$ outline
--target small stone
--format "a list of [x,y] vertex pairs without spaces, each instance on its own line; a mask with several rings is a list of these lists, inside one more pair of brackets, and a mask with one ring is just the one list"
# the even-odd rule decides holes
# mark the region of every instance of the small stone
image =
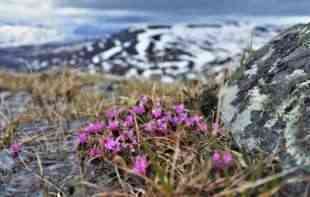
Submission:
[[0,152],[0,171],[8,172],[12,171],[15,166],[16,166],[16,162],[15,161],[12,157],[9,151],[10,150],[5,149]]

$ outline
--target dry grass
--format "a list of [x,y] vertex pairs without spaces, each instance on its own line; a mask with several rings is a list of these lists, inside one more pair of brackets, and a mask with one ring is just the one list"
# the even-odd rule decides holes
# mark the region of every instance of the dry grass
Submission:
[[[8,90],[12,92],[25,91],[30,92],[33,98],[33,104],[30,108],[29,113],[25,115],[31,118],[47,118],[53,121],[55,117],[72,118],[76,118],[88,116],[93,116],[105,107],[122,101],[123,103],[128,98],[136,98],[142,95],[148,95],[160,97],[174,102],[187,102],[190,106],[195,104],[198,109],[198,102],[192,102],[197,100],[198,96],[202,88],[200,82],[189,82],[187,83],[179,82],[171,84],[163,84],[157,81],[131,80],[120,80],[100,75],[93,75],[74,72],[69,70],[64,72],[54,72],[42,74],[16,74],[0,73],[0,89]],[[106,84],[113,83],[118,85],[117,90],[113,90],[116,94],[114,98],[106,99],[104,95],[100,94],[92,89],[85,91],[84,87],[92,87],[98,84]]]
[[[163,98],[168,102],[181,102],[185,101],[194,108],[199,108],[197,100],[198,95],[201,89],[199,84],[196,82],[186,84],[182,83],[166,84],[162,84],[156,81],[128,80],[121,80],[117,78],[104,75],[96,75],[76,72],[71,70],[67,70],[62,72],[55,72],[36,74],[23,74],[0,72],[0,89],[12,92],[17,92],[24,91],[30,93],[32,97],[32,101],[27,107],[27,112],[23,113],[14,119],[7,128],[5,134],[1,134],[2,144],[9,144],[13,139],[15,127],[21,123],[25,123],[40,120],[47,120],[51,123],[55,123],[62,122],[66,120],[71,120],[85,118],[90,119],[94,118],[107,107],[117,104],[126,105],[131,104],[131,102],[141,95],[150,95]],[[104,85],[114,84],[116,86],[111,93],[99,92],[94,88],[97,84]]]
[[[110,193],[98,193],[97,196],[136,196],[138,192],[144,196],[153,197],[162,196],[257,196],[273,196],[280,189],[282,178],[279,168],[272,157],[268,158],[264,157],[259,154],[254,157],[234,148],[232,140],[228,133],[224,138],[202,137],[196,137],[181,131],[168,138],[144,138],[144,142],[152,147],[148,153],[152,159],[152,165],[155,173],[150,177],[133,177],[141,179],[144,184],[136,185],[123,175],[132,174],[126,166],[118,165],[122,162],[111,162],[115,167],[115,172],[121,171],[118,175],[117,184],[119,189]],[[53,122],[83,118],[93,119],[106,108],[112,105],[131,105],[140,95],[148,95],[154,99],[161,98],[168,104],[182,102],[193,111],[200,111],[200,105],[199,96],[202,92],[202,84],[194,81],[186,83],[180,82],[172,84],[162,84],[156,81],[120,80],[103,76],[78,73],[71,71],[40,74],[18,74],[0,73],[0,88],[13,92],[26,91],[32,95],[33,100],[27,111],[19,116],[9,124],[0,139],[0,149],[5,147],[15,140],[17,127],[20,123],[31,122],[37,120],[46,120]],[[222,172],[212,170],[210,155],[214,149],[228,150],[234,153],[236,164],[232,169]],[[97,84],[108,84],[111,83],[116,84],[117,88],[113,90],[114,94],[109,95],[99,94],[95,89],[85,90],[85,87],[93,87]],[[18,139],[29,143],[42,143],[42,138],[47,143],[50,136],[30,136],[26,139]],[[55,133],[52,138],[58,137],[59,144],[73,133],[59,135]],[[99,186],[81,179],[81,183],[95,188]]]

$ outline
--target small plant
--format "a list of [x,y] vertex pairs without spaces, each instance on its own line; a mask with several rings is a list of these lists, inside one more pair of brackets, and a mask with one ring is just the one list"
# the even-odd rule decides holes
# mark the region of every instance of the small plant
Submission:
[[[182,180],[176,174],[180,165],[186,172],[190,170],[191,163],[183,164],[185,160],[193,156],[198,159],[199,155],[194,156],[195,152],[202,148],[208,140],[219,137],[220,138],[224,135],[224,131],[219,121],[209,124],[204,120],[203,116],[193,113],[182,104],[169,105],[159,99],[152,99],[146,96],[141,96],[133,106],[112,107],[103,113],[98,115],[97,119],[80,130],[77,136],[77,142],[80,153],[83,157],[92,160],[112,161],[116,158],[121,158],[125,163],[125,168],[132,174],[144,177],[148,177],[152,180],[167,192],[178,185],[172,183]],[[216,149],[209,151],[209,157],[214,169],[222,171],[227,169],[233,166],[234,160],[232,154],[227,151],[220,151]],[[190,150],[190,147],[195,150]]]

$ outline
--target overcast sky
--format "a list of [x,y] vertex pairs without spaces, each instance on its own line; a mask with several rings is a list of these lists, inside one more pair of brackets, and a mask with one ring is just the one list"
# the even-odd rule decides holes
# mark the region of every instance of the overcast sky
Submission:
[[206,12],[205,14],[233,13],[246,14],[277,14],[282,13],[283,15],[300,14],[304,14],[309,15],[310,5],[310,0],[0,0],[0,12],[9,14],[12,13],[28,12],[27,14],[32,15],[49,14],[57,9],[66,7],[75,8],[113,9],[132,10],[155,11],[168,11],[173,12],[183,10],[189,10]]
[[78,7],[89,8],[112,9],[128,9],[151,10],[165,10],[169,11],[179,9],[185,10],[186,9],[204,10],[211,14],[226,12],[232,13],[237,12],[252,14],[262,14],[266,13],[270,14],[274,13],[301,14],[308,14],[310,9],[310,0],[60,0],[56,3],[61,6]]
[[[171,14],[184,11],[190,15],[201,16],[222,14],[267,15],[274,15],[278,14],[283,15],[294,15],[298,14],[303,15],[309,15],[310,5],[310,0],[0,0],[0,20],[16,20],[20,21],[24,20],[35,21],[42,21],[45,23],[59,21],[63,20],[64,16],[75,17],[76,22],[86,20],[85,18],[102,16],[107,19],[108,15],[127,17],[132,16],[141,16],[143,13],[151,11],[155,17],[162,15],[158,11],[162,11]],[[184,14],[180,16],[188,16]]]

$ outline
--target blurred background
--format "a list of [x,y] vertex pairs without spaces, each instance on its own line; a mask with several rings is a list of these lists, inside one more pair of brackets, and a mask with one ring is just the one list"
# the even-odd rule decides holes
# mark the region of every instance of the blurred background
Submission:
[[310,17],[307,15],[310,8],[310,0],[168,0],[63,0],[0,0],[0,46],[41,43],[52,41],[66,41],[102,37],[130,26],[136,26],[148,24],[224,24],[228,23],[245,24],[268,25],[286,26],[302,22],[310,22]]

